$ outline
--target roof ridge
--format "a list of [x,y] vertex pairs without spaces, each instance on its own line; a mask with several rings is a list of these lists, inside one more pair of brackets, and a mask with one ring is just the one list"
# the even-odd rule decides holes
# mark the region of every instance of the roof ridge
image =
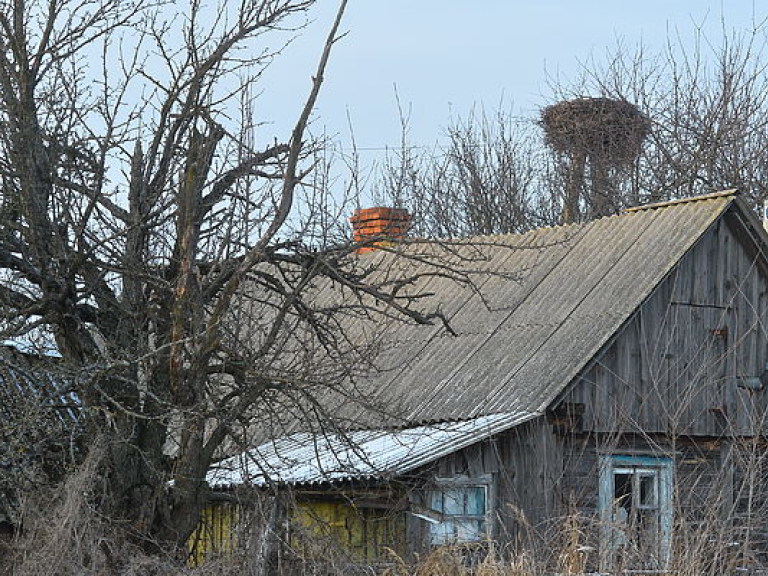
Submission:
[[690,197],[682,198],[666,201],[647,204],[626,208],[622,211],[625,213],[631,213],[660,208],[676,205],[708,200],[731,196],[736,196],[739,192],[736,188]]
[[534,227],[524,231],[490,234],[481,234],[449,239],[419,238],[406,239],[405,244],[411,243],[430,242],[444,243],[449,245],[482,244],[493,245],[503,243],[512,238],[520,238],[541,234],[551,230],[563,230],[569,228],[579,230],[600,220],[625,216],[629,214],[666,207],[739,195],[739,190],[734,188],[701,195],[623,208],[619,213],[609,214],[584,221],[549,225]]

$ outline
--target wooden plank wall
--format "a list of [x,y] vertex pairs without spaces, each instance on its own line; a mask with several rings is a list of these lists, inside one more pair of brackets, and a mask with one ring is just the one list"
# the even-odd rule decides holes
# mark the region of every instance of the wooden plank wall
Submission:
[[311,563],[338,562],[342,565],[353,564],[371,564],[392,559],[389,554],[405,555],[405,516],[403,512],[384,508],[363,507],[355,504],[354,499],[317,499],[300,500],[290,514],[291,533],[289,538],[293,552]]
[[[599,546],[600,516],[598,506],[599,457],[604,454],[659,456],[671,458],[674,462],[673,506],[673,538],[680,543],[685,538],[699,538],[705,543],[722,537],[733,538],[724,528],[724,519],[729,517],[729,505],[733,489],[728,440],[683,437],[672,440],[666,435],[615,434],[576,434],[564,438],[564,471],[559,493],[564,511],[577,519],[569,524],[579,526],[582,543],[597,550]],[[593,555],[590,560],[591,569],[596,569],[597,556]],[[568,526],[569,522],[561,521],[560,526]]]
[[497,483],[499,503],[497,510],[499,539],[504,542],[529,541],[548,531],[552,522],[557,520],[562,514],[560,507],[559,486],[563,476],[563,443],[545,418],[540,418],[509,431],[500,437],[498,444],[501,465]]
[[748,389],[739,385],[738,378],[760,376],[768,360],[768,283],[754,256],[733,230],[739,230],[726,219],[718,222],[682,260],[614,340],[610,342],[570,392],[564,396],[563,402],[583,405],[582,430],[600,432],[618,431],[713,436],[728,433],[740,435],[766,430],[765,421],[768,391]]
[[[422,499],[424,492],[423,487],[428,486],[431,479],[464,476],[471,478],[491,477],[492,486],[493,538],[503,546],[531,538],[546,529],[546,525],[559,516],[557,485],[563,477],[562,440],[555,434],[551,425],[542,417],[442,458],[432,465],[418,472],[419,481],[413,482],[418,488],[411,495],[412,500],[421,505],[427,505]],[[429,548],[429,527],[425,521],[408,515],[408,540],[411,556],[424,554]]]
[[763,439],[742,439],[733,443],[731,459],[733,466],[733,499],[730,520],[739,536],[739,540],[748,542],[756,548],[765,551],[763,561],[768,561],[768,443]]
[[[597,548],[599,538],[598,483],[600,453],[657,455],[672,457],[675,464],[675,519],[689,526],[714,525],[713,518],[726,517],[734,486],[730,471],[728,440],[681,437],[671,440],[667,435],[627,434],[562,433],[545,418],[540,418],[444,458],[422,473],[424,478],[464,475],[474,477],[491,474],[495,488],[494,511],[494,538],[503,547],[520,545],[527,547],[546,546],[553,542],[561,542],[575,517],[584,544]],[[408,541],[412,554],[423,554],[428,548],[428,527],[423,520],[410,516]]]
[[240,532],[238,524],[240,517],[240,505],[234,502],[218,501],[210,504],[201,511],[201,517],[198,526],[187,542],[189,554],[189,565],[198,566],[217,557],[231,554],[240,544]]

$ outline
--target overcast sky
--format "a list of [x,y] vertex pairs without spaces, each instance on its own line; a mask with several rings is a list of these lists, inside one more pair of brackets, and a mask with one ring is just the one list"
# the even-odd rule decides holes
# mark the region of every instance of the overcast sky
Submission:
[[[552,103],[546,76],[573,77],[580,61],[600,57],[619,40],[631,47],[642,41],[648,50],[660,50],[670,35],[691,41],[697,28],[702,28],[707,38],[715,44],[721,42],[723,28],[749,31],[764,24],[768,14],[768,1],[756,0],[529,0],[350,0],[342,27],[349,33],[334,49],[312,130],[349,137],[347,114],[352,121],[358,146],[369,156],[378,156],[381,149],[398,145],[399,123],[395,91],[410,113],[412,142],[429,145],[439,139],[451,116],[465,116],[474,105],[484,104],[486,109],[495,110],[500,104],[531,117],[540,106]],[[337,4],[334,0],[320,0],[310,14],[310,24],[267,73],[258,116],[272,122],[260,130],[261,139],[285,138],[289,122],[295,117],[309,88],[310,78]]]

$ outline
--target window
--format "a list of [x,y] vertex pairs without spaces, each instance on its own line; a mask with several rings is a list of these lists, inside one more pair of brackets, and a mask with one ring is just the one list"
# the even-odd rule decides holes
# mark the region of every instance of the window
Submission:
[[608,571],[619,569],[640,569],[653,572],[663,570],[669,558],[672,518],[671,488],[672,478],[672,460],[667,458],[641,456],[607,455],[601,458],[599,505],[601,520],[601,570]]
[[428,492],[427,506],[439,514],[440,520],[434,520],[430,522],[431,545],[441,545],[455,543],[477,542],[485,539],[489,533],[490,478],[476,478],[458,477],[449,479],[437,479],[435,488]]

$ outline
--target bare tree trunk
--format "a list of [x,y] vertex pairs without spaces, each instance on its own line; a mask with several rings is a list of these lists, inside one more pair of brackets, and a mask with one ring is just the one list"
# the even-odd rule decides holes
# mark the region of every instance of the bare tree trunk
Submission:
[[566,224],[577,222],[580,217],[580,210],[579,203],[584,187],[586,160],[586,154],[583,152],[578,152],[571,155],[568,167],[567,180],[565,196],[563,203],[562,218],[563,223]]
[[248,570],[249,576],[268,576],[274,569],[280,541],[280,525],[285,515],[285,508],[279,495],[275,494],[269,498],[268,512],[265,516],[263,508],[254,530],[255,534],[250,549],[254,554],[249,554],[250,560]]
[[590,166],[591,170],[591,192],[589,200],[589,218],[597,218],[613,214],[615,209],[614,205],[619,204],[614,197],[618,192],[611,189],[608,174],[608,168],[604,159],[600,158],[593,158]]

